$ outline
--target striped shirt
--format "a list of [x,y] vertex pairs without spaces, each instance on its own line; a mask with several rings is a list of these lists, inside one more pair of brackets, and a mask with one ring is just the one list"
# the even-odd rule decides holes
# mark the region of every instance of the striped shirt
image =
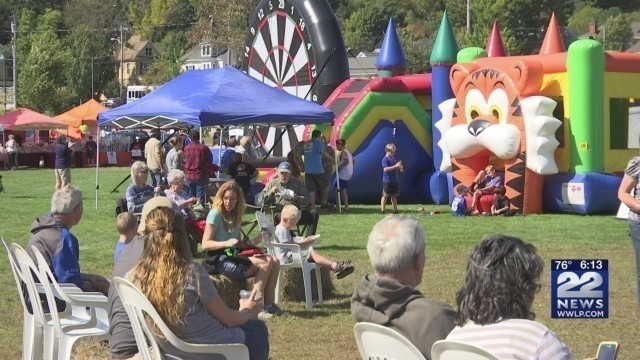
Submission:
[[462,327],[458,326],[453,329],[446,339],[474,345],[485,349],[501,359],[526,360],[569,360],[573,359],[571,352],[555,333],[542,324],[534,321],[523,319],[509,319],[492,324],[484,325],[478,325],[470,321]]

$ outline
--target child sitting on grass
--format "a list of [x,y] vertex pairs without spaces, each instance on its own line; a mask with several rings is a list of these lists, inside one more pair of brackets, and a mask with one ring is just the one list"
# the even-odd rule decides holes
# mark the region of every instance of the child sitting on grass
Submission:
[[469,193],[469,188],[463,184],[459,184],[456,188],[456,191],[458,194],[454,199],[451,206],[451,214],[454,216],[465,216],[469,214],[470,210],[467,206],[466,201],[466,197]]
[[509,198],[505,196],[506,190],[503,186],[498,186],[494,189],[495,199],[493,205],[491,209],[491,214],[495,216],[503,215],[506,216],[512,216],[516,214],[516,210],[510,208],[510,202]]
[[136,217],[133,213],[127,212],[123,212],[118,214],[116,220],[116,227],[119,234],[119,238],[115,248],[114,257],[114,264],[117,259],[120,253],[129,242],[137,235],[138,221]]
[[[285,205],[280,216],[281,220],[275,229],[275,242],[284,244],[289,243],[294,243],[291,233],[291,229],[296,226],[301,216],[299,209],[293,205]],[[350,260],[344,261],[334,262],[320,255],[314,250],[310,251],[306,250],[304,246],[301,246],[303,259],[305,256],[308,261],[312,262],[322,267],[329,268],[335,273],[337,278],[341,279],[351,274],[354,270]],[[291,261],[291,255],[290,250],[274,247],[276,254],[282,263],[286,263]]]

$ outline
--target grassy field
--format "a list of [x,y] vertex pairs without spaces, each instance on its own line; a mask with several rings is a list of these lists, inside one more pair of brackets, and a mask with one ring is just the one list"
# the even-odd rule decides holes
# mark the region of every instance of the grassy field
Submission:
[[[509,218],[454,218],[448,215],[447,207],[426,205],[427,211],[439,209],[444,214],[425,217],[417,213],[417,205],[400,205],[401,214],[419,217],[427,232],[427,263],[420,290],[427,296],[453,305],[455,293],[461,283],[467,256],[477,242],[486,234],[503,233],[520,237],[535,244],[547,264],[543,278],[542,290],[537,296],[534,307],[538,320],[550,327],[567,343],[577,359],[594,356],[599,341],[614,340],[621,344],[619,359],[640,359],[640,324],[635,285],[635,262],[625,223],[610,216],[540,215]],[[281,306],[287,315],[268,320],[271,343],[271,352],[274,359],[357,359],[358,355],[353,335],[353,322],[349,310],[349,297],[359,278],[371,270],[366,253],[366,242],[369,231],[381,217],[376,206],[355,206],[349,214],[322,212],[318,231],[322,236],[319,252],[333,259],[351,259],[357,268],[354,274],[342,280],[332,280],[337,291],[323,305],[307,312],[302,302],[284,302]],[[595,258],[610,259],[610,318],[605,320],[550,320],[550,260],[564,258]],[[125,167],[100,169],[99,207],[95,209],[95,169],[73,169],[73,182],[84,191],[85,209],[83,221],[72,230],[79,238],[82,270],[109,276],[112,268],[113,250],[117,236],[114,224],[115,198],[123,195],[128,182],[119,188],[119,194],[109,193],[129,172]],[[29,237],[29,227],[33,218],[47,212],[54,183],[53,170],[0,171],[5,190],[0,196],[0,235],[9,241],[25,245]],[[0,268],[0,359],[19,359],[21,350],[22,311],[6,255],[1,255]],[[76,347],[75,359],[108,359],[107,352],[96,343],[86,342]]]

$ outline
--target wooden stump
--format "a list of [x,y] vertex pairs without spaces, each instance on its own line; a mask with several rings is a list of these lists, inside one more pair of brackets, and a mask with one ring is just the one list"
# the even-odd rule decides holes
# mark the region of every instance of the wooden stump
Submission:
[[[281,300],[296,301],[305,301],[305,293],[303,277],[301,268],[291,268],[282,271],[280,282],[281,290]],[[331,297],[335,289],[332,282],[333,272],[325,268],[320,268],[322,285],[323,298]],[[312,290],[312,297],[315,301],[318,299],[317,292],[315,269],[311,274]]]
[[214,284],[219,294],[226,305],[233,309],[238,310],[239,308],[240,291],[250,289],[249,284],[249,279],[232,279],[227,277],[223,275],[209,275]]

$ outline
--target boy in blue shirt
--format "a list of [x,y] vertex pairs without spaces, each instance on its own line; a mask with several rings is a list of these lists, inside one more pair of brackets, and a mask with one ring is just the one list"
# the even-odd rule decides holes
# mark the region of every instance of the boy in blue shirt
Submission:
[[114,264],[117,259],[120,253],[126,245],[130,243],[133,238],[137,235],[138,221],[136,217],[133,213],[127,212],[121,212],[116,218],[116,227],[119,234],[119,239],[116,245],[114,253]]
[[456,191],[458,194],[454,199],[451,206],[451,212],[453,216],[464,216],[468,215],[469,211],[467,207],[466,201],[466,197],[469,193],[469,188],[462,184],[460,184],[456,187]]
[[385,156],[382,158],[381,163],[383,170],[383,175],[382,179],[383,183],[383,190],[381,200],[381,213],[385,215],[385,211],[387,200],[389,197],[393,206],[393,213],[398,215],[397,202],[397,198],[399,195],[399,186],[398,173],[404,171],[403,165],[401,160],[397,160],[394,155],[395,155],[397,148],[393,143],[390,143],[385,146]]

